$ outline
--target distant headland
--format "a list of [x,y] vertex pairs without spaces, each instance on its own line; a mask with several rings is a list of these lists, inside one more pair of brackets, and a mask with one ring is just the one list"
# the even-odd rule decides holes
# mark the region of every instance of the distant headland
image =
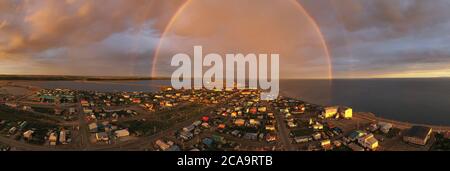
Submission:
[[64,75],[0,75],[0,80],[21,80],[42,81],[77,81],[81,80],[88,81],[125,81],[144,80],[170,80],[170,78],[166,77],[152,77],[130,76],[86,76]]

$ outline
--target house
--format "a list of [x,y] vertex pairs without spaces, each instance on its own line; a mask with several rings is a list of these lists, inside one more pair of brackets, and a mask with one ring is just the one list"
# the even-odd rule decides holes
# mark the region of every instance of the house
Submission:
[[157,140],[155,143],[161,150],[165,151],[170,148],[170,146],[161,140]]
[[426,145],[428,140],[430,139],[432,131],[432,128],[428,127],[420,126],[413,126],[404,134],[403,139],[406,142],[419,145]]
[[98,127],[97,123],[94,122],[94,123],[89,124],[88,126],[91,133],[96,132],[98,131]]
[[65,130],[61,130],[59,136],[59,141],[63,144],[67,143],[66,142],[66,131]]
[[12,103],[6,102],[5,105],[11,108],[17,108],[18,105],[16,103]]
[[27,111],[31,111],[32,110],[31,106],[26,106],[26,105],[22,107],[22,110]]
[[201,125],[202,121],[195,121],[195,123],[194,121],[192,125],[196,127],[197,127]]
[[107,133],[105,132],[100,132],[95,134],[96,136],[96,140],[99,141],[109,141],[109,137]]
[[219,129],[224,129],[225,128],[225,124],[220,124],[216,127]]
[[318,140],[322,138],[320,137],[322,137],[320,133],[317,132],[312,135],[312,136],[314,140]]
[[276,134],[266,134],[266,141],[270,143],[271,142],[277,141],[277,137]]
[[17,127],[11,127],[8,132],[9,134],[13,134],[16,133],[17,129]]
[[331,141],[328,139],[326,140],[321,141],[321,145],[323,149],[327,150],[331,149],[332,145],[331,146]]
[[374,150],[377,148],[378,148],[379,144],[377,139],[375,138],[373,134],[368,134],[359,138],[358,139],[358,143],[362,146],[369,149]]
[[257,108],[256,107],[252,107],[251,109],[250,107],[249,113],[252,114],[256,114],[257,112]]
[[258,110],[258,112],[266,112],[267,111],[267,107],[259,107]]
[[183,131],[186,132],[192,132],[195,128],[195,126],[194,125],[190,125],[188,126],[183,128]]
[[180,138],[184,140],[189,140],[193,138],[193,133],[191,132],[182,131],[179,135]]
[[266,124],[265,127],[267,131],[275,131],[276,129],[274,124]]
[[93,110],[89,108],[83,108],[83,112],[86,114],[92,114],[93,112]]
[[251,140],[257,140],[258,134],[256,133],[245,133],[243,137],[244,139]]
[[255,119],[250,119],[249,122],[250,125],[255,126],[259,126],[260,125],[260,121]]
[[177,145],[171,145],[173,146],[169,146],[171,147],[166,150],[167,151],[181,151],[181,148]]
[[340,117],[346,119],[351,119],[352,117],[353,112],[352,108],[346,107],[341,107],[339,110]]
[[80,102],[83,108],[84,107],[89,107],[89,102],[86,100],[81,100]]
[[239,130],[235,130],[231,132],[231,135],[235,136],[239,136],[240,132]]
[[223,143],[225,143],[225,138],[221,136],[217,135],[212,135],[212,139],[216,142]]
[[243,119],[236,119],[234,123],[236,126],[244,126],[245,124],[245,120]]
[[132,103],[140,104],[141,103],[141,99],[137,98],[133,98],[132,101]]
[[310,141],[312,139],[308,136],[304,136],[300,137],[295,137],[294,140],[296,143],[305,143]]
[[317,123],[313,125],[313,129],[316,130],[322,130],[323,129],[323,125],[319,123]]
[[24,131],[23,136],[24,138],[30,140],[32,139],[32,134],[35,132],[31,130],[29,130],[25,132]]
[[123,130],[119,130],[115,131],[115,133],[116,137],[121,138],[122,137],[126,137],[130,135],[129,131],[126,129],[121,129]]
[[363,131],[359,130],[354,130],[356,131],[353,131],[349,134],[348,139],[349,137],[350,141],[354,141],[361,137],[365,136],[367,133]]
[[210,128],[209,124],[206,122],[205,122],[200,125],[204,128]]
[[386,134],[389,133],[390,130],[393,126],[391,123],[381,122],[378,123],[379,129],[380,131]]
[[71,115],[75,114],[76,111],[75,108],[71,107],[70,109],[69,107],[69,114]]
[[297,127],[297,123],[296,125],[295,123],[291,121],[287,123],[288,127],[293,128]]
[[204,138],[202,142],[204,142],[202,143],[208,147],[211,147],[213,143],[213,140],[210,138]]
[[365,151],[364,148],[363,148],[360,146],[354,143],[350,143],[349,145],[348,143],[348,147],[351,149],[353,150],[351,151]]
[[52,132],[49,137],[49,141],[50,145],[55,146],[57,141],[57,135],[53,132]]
[[62,109],[58,108],[55,108],[54,110],[54,114],[57,115],[61,115],[62,113]]
[[209,121],[209,117],[207,116],[203,116],[202,119],[203,122],[208,122]]
[[340,147],[342,145],[341,141],[337,140],[335,141],[333,141],[333,145],[337,147]]
[[322,117],[326,118],[330,118],[335,117],[338,112],[338,107],[336,106],[332,106],[330,107],[325,107],[323,113],[322,112]]
[[369,125],[368,129],[370,132],[374,132],[379,129],[379,126],[377,124],[373,123]]

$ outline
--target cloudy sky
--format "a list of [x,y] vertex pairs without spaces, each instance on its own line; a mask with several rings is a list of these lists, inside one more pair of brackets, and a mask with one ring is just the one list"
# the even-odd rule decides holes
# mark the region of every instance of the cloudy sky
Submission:
[[[228,48],[219,50],[230,52],[236,45],[240,51],[236,53],[254,50],[273,51],[279,50],[285,56],[292,56],[281,62],[287,77],[321,77],[327,73],[317,74],[329,68],[321,42],[321,36],[316,33],[308,15],[312,18],[319,27],[330,53],[333,78],[386,77],[433,77],[450,76],[450,33],[450,0],[440,0],[299,0],[307,14],[295,10],[289,0],[242,0],[222,1],[192,0],[192,4],[184,10],[173,24],[161,49],[161,57],[182,50],[194,43],[201,43],[206,46]],[[0,74],[93,75],[150,76],[154,54],[163,32],[172,17],[186,0],[9,0],[1,0],[0,5]],[[156,66],[164,68],[165,62],[161,61]],[[231,38],[239,37],[235,43],[231,42]],[[251,29],[258,26],[262,29]]]

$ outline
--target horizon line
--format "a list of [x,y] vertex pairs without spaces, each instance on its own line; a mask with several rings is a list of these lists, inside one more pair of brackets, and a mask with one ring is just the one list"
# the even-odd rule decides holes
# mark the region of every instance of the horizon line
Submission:
[[[135,75],[137,76],[115,75],[78,75],[66,74],[62,75],[52,74],[0,74],[0,80],[3,77],[36,77],[83,77],[87,79],[91,78],[96,78],[101,79],[101,77],[109,78],[114,79],[112,78],[133,79],[169,79],[172,77],[162,76],[157,77],[149,76],[143,76]],[[281,78],[278,80],[300,80],[298,79],[307,80],[332,80],[353,79],[421,79],[442,78],[450,78],[450,76],[431,76],[429,77],[334,77],[330,79],[331,78],[320,77],[314,78],[310,77],[288,78]],[[191,77],[191,79],[195,79],[195,77]]]

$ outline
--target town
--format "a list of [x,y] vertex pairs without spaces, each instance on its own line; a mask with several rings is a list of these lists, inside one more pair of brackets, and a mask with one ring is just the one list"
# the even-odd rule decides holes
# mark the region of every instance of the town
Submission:
[[297,99],[280,96],[273,100],[264,100],[260,98],[261,90],[255,89],[242,90],[234,89],[221,90],[217,89],[177,90],[171,87],[161,87],[161,91],[151,92],[102,92],[74,90],[61,88],[45,89],[10,82],[1,83],[0,94],[0,151],[26,151],[30,150],[43,151],[97,150],[166,151],[426,151],[430,150],[438,151],[450,149],[450,136],[448,127],[404,123],[376,117],[372,113],[354,111],[350,106],[324,106],[310,103]]

